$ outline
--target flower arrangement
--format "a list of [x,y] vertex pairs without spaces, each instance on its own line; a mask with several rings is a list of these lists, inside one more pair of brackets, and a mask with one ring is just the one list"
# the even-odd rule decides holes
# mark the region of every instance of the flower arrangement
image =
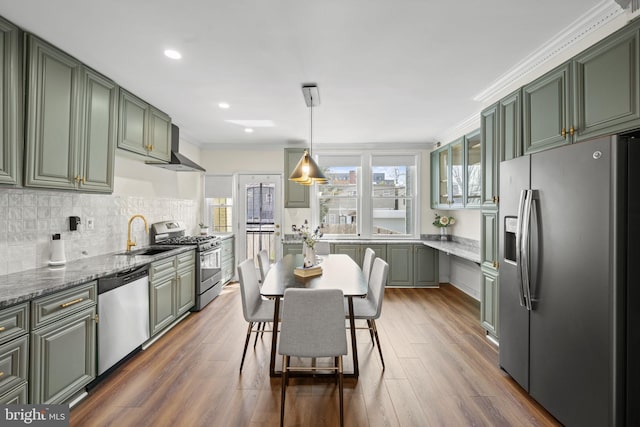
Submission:
[[295,225],[292,226],[292,231],[298,234],[298,235],[302,240],[304,244],[310,248],[313,248],[318,239],[320,239],[323,235],[321,229],[323,228],[322,225],[319,226],[314,230],[312,232],[306,219],[303,224],[299,228]]
[[447,227],[455,224],[455,218],[451,216],[442,216],[438,214],[435,214],[435,219],[433,223],[434,226],[442,228],[443,227]]

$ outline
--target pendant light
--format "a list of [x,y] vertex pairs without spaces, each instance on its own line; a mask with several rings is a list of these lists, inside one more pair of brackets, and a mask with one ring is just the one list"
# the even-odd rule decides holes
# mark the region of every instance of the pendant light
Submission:
[[328,183],[328,180],[312,157],[313,133],[313,107],[319,105],[320,101],[318,89],[316,85],[303,85],[302,89],[306,104],[310,109],[310,145],[309,150],[305,150],[303,155],[291,174],[289,180],[296,182],[302,185],[311,185],[315,183],[322,184]]

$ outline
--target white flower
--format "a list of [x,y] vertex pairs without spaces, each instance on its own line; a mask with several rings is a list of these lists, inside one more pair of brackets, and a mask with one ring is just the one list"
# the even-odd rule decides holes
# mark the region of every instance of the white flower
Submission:
[[449,218],[446,216],[441,216],[439,221],[442,226],[447,226],[449,223]]
[[456,221],[455,220],[453,217],[450,217],[449,220],[449,225],[454,225]]

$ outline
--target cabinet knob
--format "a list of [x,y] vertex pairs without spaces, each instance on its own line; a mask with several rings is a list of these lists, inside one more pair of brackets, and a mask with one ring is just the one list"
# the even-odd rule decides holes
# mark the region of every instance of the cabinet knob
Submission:
[[566,133],[567,135],[566,128],[563,127],[561,131],[561,136],[566,139]]
[[569,131],[569,133],[572,137],[574,135],[575,131],[574,127],[572,125]]

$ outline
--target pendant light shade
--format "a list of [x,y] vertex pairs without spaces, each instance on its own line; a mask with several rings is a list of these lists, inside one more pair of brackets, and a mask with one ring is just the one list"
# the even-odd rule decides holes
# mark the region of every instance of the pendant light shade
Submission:
[[310,138],[310,149],[304,151],[303,155],[291,174],[289,180],[296,182],[302,185],[311,185],[315,183],[322,184],[328,183],[328,180],[312,157],[311,153],[313,141],[313,105],[319,105],[319,93],[316,85],[305,85],[302,88],[306,103],[310,108],[311,115]]

